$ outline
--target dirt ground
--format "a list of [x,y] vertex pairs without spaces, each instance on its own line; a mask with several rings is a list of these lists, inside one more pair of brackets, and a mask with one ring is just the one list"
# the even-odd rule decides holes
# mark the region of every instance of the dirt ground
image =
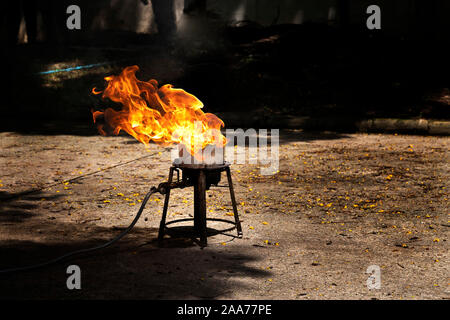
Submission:
[[[232,173],[244,235],[242,239],[221,235],[210,237],[206,248],[202,249],[190,239],[168,238],[160,248],[156,242],[163,196],[158,194],[148,204],[140,220],[130,234],[111,247],[38,270],[0,276],[0,298],[113,299],[443,299],[449,299],[448,208],[448,161],[449,137],[371,134],[306,133],[298,131],[284,131],[280,137],[280,168],[273,176],[261,176],[259,165],[232,165]],[[126,136],[20,134],[4,131],[0,136],[0,269],[37,263],[70,251],[103,243],[119,233],[131,222],[145,194],[150,187],[166,180],[170,164],[169,150],[152,144],[147,148]],[[233,220],[227,188],[212,188],[208,193],[208,216]],[[172,190],[168,220],[192,216],[192,188]],[[72,264],[80,266],[82,273],[82,290],[68,290],[66,268]],[[381,270],[381,289],[368,289],[366,269],[377,264]]]

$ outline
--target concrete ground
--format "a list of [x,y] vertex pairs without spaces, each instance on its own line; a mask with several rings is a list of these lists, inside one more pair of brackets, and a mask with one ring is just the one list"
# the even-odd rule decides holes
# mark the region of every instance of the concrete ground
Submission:
[[[450,139],[446,137],[369,134],[306,133],[298,131],[286,131],[281,134],[279,171],[269,176],[260,175],[260,165],[232,165],[232,171],[244,235],[242,239],[219,234],[210,238],[208,247],[201,249],[191,240],[180,238],[167,239],[160,248],[155,241],[162,209],[162,196],[158,194],[148,204],[140,220],[130,234],[112,247],[38,270],[14,274],[0,274],[0,297],[36,299],[50,298],[149,299],[449,299],[448,208],[448,154]],[[37,263],[70,251],[103,243],[119,233],[131,222],[146,192],[167,178],[170,161],[169,151],[156,145],[145,147],[126,136],[18,134],[4,131],[0,136],[0,269]],[[208,190],[208,216],[233,220],[228,191],[223,188]],[[192,216],[192,188],[172,190],[168,220]],[[82,290],[68,290],[66,268],[72,264],[80,266],[82,273]],[[381,289],[368,289],[366,269],[377,264],[381,271]],[[209,224],[219,230],[223,225]]]

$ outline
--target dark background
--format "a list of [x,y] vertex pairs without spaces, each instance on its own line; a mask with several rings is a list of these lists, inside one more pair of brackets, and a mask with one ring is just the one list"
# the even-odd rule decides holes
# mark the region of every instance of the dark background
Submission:
[[[162,84],[171,83],[192,93],[205,103],[205,112],[261,114],[267,119],[283,115],[317,118],[354,119],[383,118],[424,119],[448,119],[449,89],[448,71],[449,1],[434,1],[369,1],[329,0],[325,1],[251,0],[220,1],[216,0],[121,0],[81,1],[24,0],[2,2],[2,63],[6,84],[2,86],[2,95],[0,128],[4,130],[25,130],[49,127],[57,123],[66,130],[79,124],[87,130],[94,130],[90,109],[104,109],[108,103],[90,93],[93,86],[103,88],[103,76],[119,73],[125,66],[137,64],[141,68],[137,75],[141,80],[156,79]],[[81,30],[67,30],[66,25],[66,7],[75,3],[81,7]],[[381,7],[381,30],[367,30],[366,25],[366,7],[375,3]],[[94,66],[78,70],[43,74],[39,72],[89,65]]]

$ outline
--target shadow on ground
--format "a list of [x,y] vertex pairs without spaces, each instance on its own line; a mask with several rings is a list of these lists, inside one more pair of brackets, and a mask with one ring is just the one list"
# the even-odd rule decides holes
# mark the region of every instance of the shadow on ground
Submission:
[[[38,190],[31,190],[23,192],[11,193],[3,191],[0,191],[0,223],[17,222],[21,222],[36,215],[36,213],[29,211],[38,207],[36,202],[43,198],[43,193]],[[54,200],[60,197],[60,195],[50,195],[52,196],[45,195],[46,200]]]
[[[167,239],[162,247],[158,247],[156,241],[157,228],[135,228],[128,236],[112,246],[102,250],[78,256],[63,262],[36,270],[9,274],[0,274],[0,299],[69,299],[73,298],[96,299],[211,299],[223,297],[240,285],[234,279],[245,277],[257,278],[266,276],[271,273],[246,265],[258,259],[241,248],[236,252],[232,249],[226,250],[212,246],[202,249],[194,245],[191,240],[179,238]],[[68,224],[57,222],[40,223],[40,228],[28,234],[23,234],[24,238],[36,240],[0,240],[1,269],[38,263],[78,249],[91,247],[104,243],[122,231],[117,228],[106,228],[88,224]],[[68,290],[66,286],[67,276],[66,269],[70,264],[77,264],[82,270],[82,290]],[[22,237],[14,233],[16,239]]]
[[297,130],[280,130],[280,144],[287,144],[293,142],[310,142],[318,140],[336,140],[346,138],[351,138],[348,134],[333,132],[323,131],[325,132],[314,131],[308,132]]

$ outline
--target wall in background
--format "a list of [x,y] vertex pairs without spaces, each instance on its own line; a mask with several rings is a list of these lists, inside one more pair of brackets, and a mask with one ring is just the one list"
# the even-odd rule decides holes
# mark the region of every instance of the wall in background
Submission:
[[[359,1],[339,0],[207,0],[206,9],[225,23],[231,23],[244,20],[251,20],[262,25],[283,24],[291,23],[298,24],[309,22],[333,24],[339,24],[343,23],[364,28],[367,15],[365,11],[368,5],[373,4],[380,5],[382,12],[382,28],[385,32],[396,35],[430,37],[435,40],[443,40],[449,38],[446,30],[450,29],[450,20],[447,16],[450,12],[450,1],[440,0],[421,1],[417,0],[363,0]],[[48,35],[45,27],[47,20],[52,19],[50,24],[60,39],[73,36],[65,30],[66,7],[71,4],[78,4],[82,9],[82,31],[73,31],[79,33],[86,34],[97,31],[120,31],[150,34],[158,31],[151,2],[146,5],[141,0],[98,0],[94,1],[84,0],[49,0],[45,1],[36,1],[39,11],[37,20],[38,30],[37,40],[44,40]],[[189,19],[195,19],[195,15],[188,18],[182,13],[186,1],[196,0],[155,0],[167,5],[172,1],[176,26],[181,30]],[[26,21],[22,18],[18,40],[23,43],[27,41]],[[3,2],[1,24],[5,28],[8,13],[7,2]],[[341,20],[342,13],[347,16],[346,21]],[[52,11],[43,15],[42,10]],[[1,37],[6,35],[3,27]]]

